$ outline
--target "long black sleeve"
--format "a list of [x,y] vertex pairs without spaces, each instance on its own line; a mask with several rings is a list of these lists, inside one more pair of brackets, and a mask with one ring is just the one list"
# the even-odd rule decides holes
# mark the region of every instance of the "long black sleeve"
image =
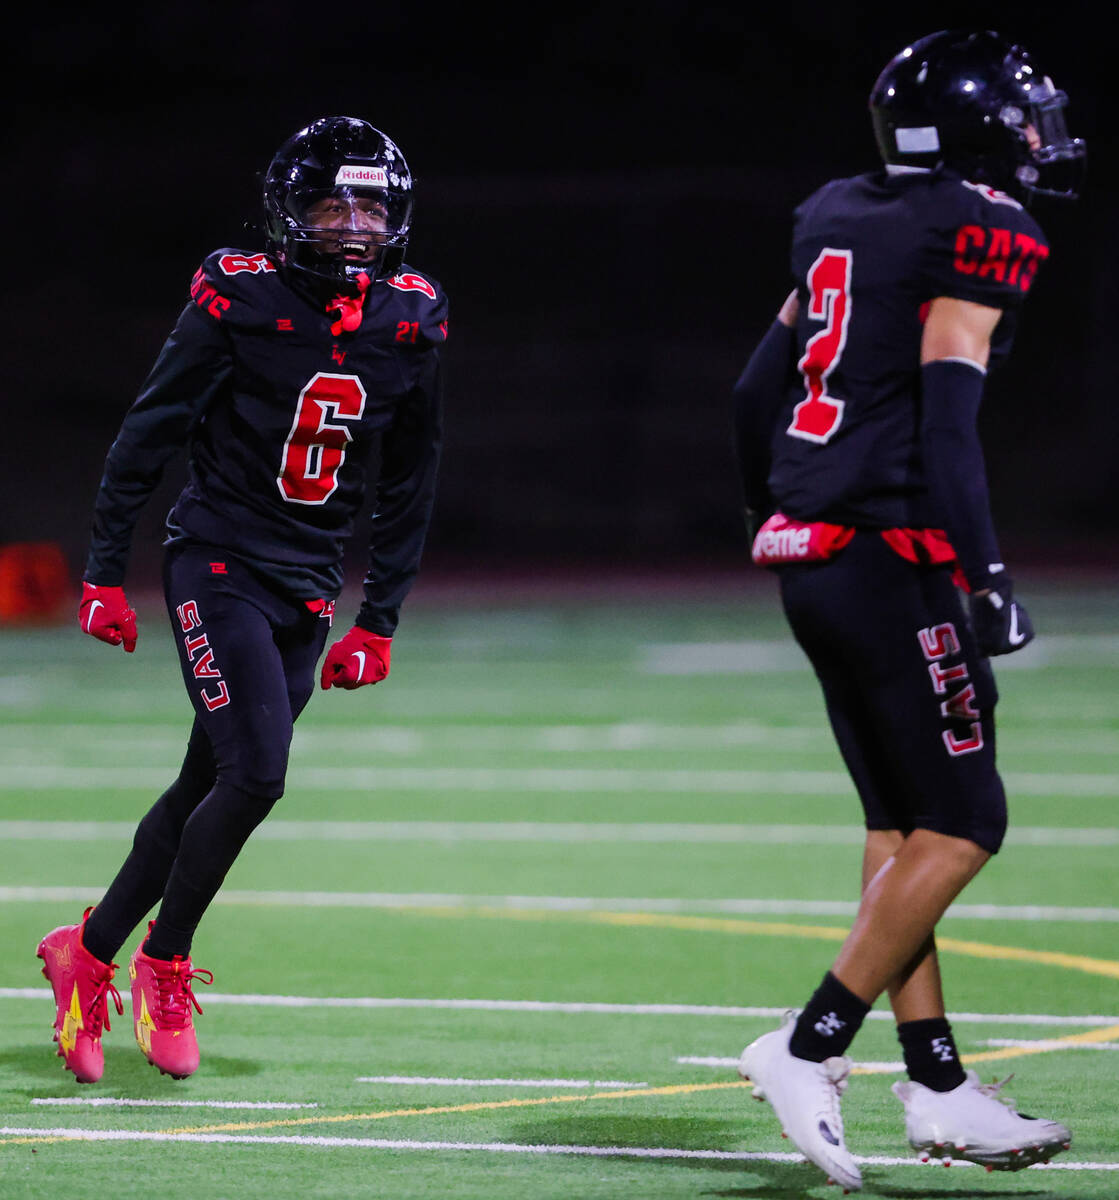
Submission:
[[143,507],[158,484],[168,462],[185,445],[194,426],[229,375],[233,365],[228,342],[221,330],[192,304],[185,309],[163,347],[134,404],[130,408],[109,451],[94,507],[90,544],[84,579],[103,586],[120,586],[124,580],[134,526]]
[[979,366],[956,360],[937,360],[922,367],[922,395],[923,409],[921,439],[928,490],[972,592],[989,586],[991,577],[1002,569],[990,507],[984,459],[977,424],[985,377]]
[[785,396],[785,390],[795,369],[795,330],[775,320],[752,354],[732,391],[733,444],[746,507],[756,513],[768,513],[772,507],[767,481],[770,468],[771,448],[775,422]]
[[436,482],[442,439],[442,375],[438,351],[433,349],[420,379],[405,398],[381,444],[381,468],[371,529],[369,568],[363,584],[364,598],[355,624],[381,636],[392,637],[397,625],[400,609],[416,577],[434,505]]

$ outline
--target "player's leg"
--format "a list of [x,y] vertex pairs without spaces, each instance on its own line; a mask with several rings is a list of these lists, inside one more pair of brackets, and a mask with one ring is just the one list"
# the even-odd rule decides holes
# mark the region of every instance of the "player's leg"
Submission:
[[[833,733],[859,795],[868,827],[864,848],[861,889],[864,893],[884,866],[891,861],[904,842],[912,820],[900,798],[906,791],[904,772],[886,751],[849,663],[823,654],[817,647],[818,672]],[[930,936],[887,986],[910,1077],[926,1085],[946,1089],[956,1086],[964,1077],[946,1017],[934,936]]]
[[[900,1023],[944,1017],[944,1004],[940,972],[935,947],[935,937],[931,935],[914,956],[887,985],[887,991],[896,1020]],[[867,830],[862,869],[862,889],[864,893],[878,874],[894,857],[906,839],[899,830],[875,830]]]
[[990,672],[975,652],[957,592],[946,569],[922,569],[903,560],[873,534],[859,534],[837,560],[819,569],[797,568],[782,572],[782,597],[793,629],[820,677],[834,730],[866,811],[868,830],[894,828],[905,835],[888,854],[886,844],[871,843],[870,874],[856,921],[831,970],[800,1014],[792,1042],[794,1053],[813,1060],[845,1052],[871,1004],[890,984],[901,983],[900,1002],[914,1020],[924,1020],[937,997],[933,962],[926,963],[935,926],[942,913],[1000,844],[1005,827],[1005,800],[994,762],[993,708],[997,695]]
[[[940,714],[920,652],[919,632],[925,628],[925,599],[919,573],[895,556],[875,534],[859,534],[837,559],[822,565],[782,569],[782,599],[795,635],[810,658],[823,687],[833,731],[864,806],[871,838],[872,872],[847,949],[857,952],[838,958],[790,1027],[762,1037],[744,1052],[741,1071],[758,1081],[801,1150],[835,1176],[832,1159],[846,1151],[838,1121],[838,1096],[848,1048],[878,993],[909,972],[909,998],[916,998],[913,972],[927,986],[930,977],[920,969],[935,925],[945,907],[986,858],[988,852],[963,837],[912,836],[918,821],[910,803],[913,707],[917,707],[922,730]],[[892,913],[881,898],[908,906]],[[897,710],[888,729],[881,722],[894,706]],[[890,829],[903,836],[897,842],[884,836]],[[839,1165],[857,1174],[850,1158]],[[942,752],[939,724],[932,732]]]
[[186,817],[155,921],[130,961],[137,1039],[149,1061],[178,1078],[190,1074],[199,1062],[191,1008],[199,1008],[191,986],[197,975],[189,958],[194,932],[247,839],[283,791],[292,725],[282,661],[275,639],[276,631],[295,618],[295,605],[265,588],[247,568],[231,560],[213,563],[214,554],[193,548],[170,553],[167,560],[166,589],[184,680],[213,757],[213,785]]
[[[829,972],[811,1000],[812,1014],[791,1014],[779,1029],[761,1036],[744,1049],[739,1066],[740,1075],[754,1082],[754,1097],[770,1101],[784,1132],[808,1158],[847,1189],[861,1186],[860,1172],[846,1145],[840,1105],[851,1063],[844,1055],[869,1006],[852,994]],[[860,692],[847,665],[832,654],[821,651],[809,654],[823,690],[828,717],[835,740],[861,799],[868,828],[868,848],[891,850],[904,838],[897,826],[905,820],[890,810],[889,801],[894,792],[892,766],[882,759],[864,713]],[[793,625],[803,644],[806,630]]]
[[916,829],[905,838],[902,845],[872,880],[863,895],[855,922],[835,961],[831,972],[869,1006],[926,948],[933,929],[950,904],[990,857],[989,852],[966,838],[954,837],[925,829]]
[[[936,1091],[948,1091],[962,1083],[965,1078],[952,1030],[946,1014],[940,970],[934,935],[930,935],[914,956],[888,984],[886,989],[895,1018],[898,1038],[902,1047],[907,1073],[910,1079]],[[898,830],[868,830],[863,862],[863,891],[867,888],[878,874],[894,856],[905,838]]]
[[293,723],[285,658],[279,645],[308,615],[305,606],[273,592],[244,566],[230,559],[214,565],[205,549],[189,549],[168,556],[167,596],[187,690],[213,755],[213,784],[183,824],[174,863],[148,943],[166,955],[188,953],[196,926],[251,833],[283,793]]
[[43,973],[52,985],[56,1006],[55,1031],[58,1053],[79,1082],[95,1082],[103,1073],[102,1029],[110,1029],[108,1005],[111,1000],[122,1014],[120,997],[112,982],[118,967],[114,960],[133,929],[160,900],[172,870],[185,821],[214,786],[215,768],[207,734],[196,719],[179,774],[138,825],[130,852],[104,895],[78,924],[53,929],[40,943],[36,953],[43,961]]
[[[876,842],[867,865],[870,875],[857,919],[828,977],[841,987],[847,999],[868,1003],[883,989],[890,990],[902,1023],[898,1026],[912,1080],[894,1088],[905,1105],[910,1144],[924,1149],[951,1142],[948,1152],[999,1169],[1012,1169],[1055,1153],[1069,1140],[1068,1130],[1056,1122],[1020,1117],[961,1068],[943,1011],[933,939],[934,926],[953,899],[1001,844],[1006,822],[1005,797],[995,764],[994,708],[998,696],[988,662],[979,655],[957,593],[944,571],[915,570],[886,552],[878,540],[863,538],[847,566],[829,581],[857,604],[865,620],[849,622],[846,640],[828,631],[827,646],[841,644],[848,674],[864,683],[864,709],[881,753],[882,781],[894,778],[900,827],[910,830],[894,853],[875,863],[887,846]],[[818,993],[806,1007],[797,1031],[804,1034],[804,1018],[820,1011]],[[832,615],[843,603],[834,592],[824,607]],[[818,1037],[817,1052],[829,1042]],[[811,1026],[806,1042],[819,1031]]]
[[[842,657],[825,655],[817,649],[817,671],[834,737],[860,797],[867,827],[862,866],[861,892],[865,893],[881,870],[890,863],[905,842],[911,819],[904,804],[896,802],[905,790],[904,773],[885,750],[877,725],[871,720],[857,678]],[[953,1087],[964,1079],[946,1018],[934,937],[932,933],[886,987],[899,1025],[899,1034],[910,1075],[931,1086]]]
[[139,823],[130,852],[105,894],[86,919],[83,935],[85,947],[103,962],[111,962],[136,927],[162,897],[178,850],[183,828],[188,818],[213,787],[216,770],[208,737],[197,718],[192,728],[185,757],[178,776]]
[[126,939],[162,896],[173,864],[184,821],[213,786],[214,769],[207,736],[196,721],[179,775],[139,823],[130,852],[104,895],[77,925],[59,927],[42,939],[37,952],[44,963],[43,972],[52,985],[56,1002],[55,1037],[60,1057],[80,1082],[95,1082],[103,1072],[102,1029],[110,1029],[108,1006],[110,1000],[123,1012],[118,992],[111,982],[118,968],[114,960]]

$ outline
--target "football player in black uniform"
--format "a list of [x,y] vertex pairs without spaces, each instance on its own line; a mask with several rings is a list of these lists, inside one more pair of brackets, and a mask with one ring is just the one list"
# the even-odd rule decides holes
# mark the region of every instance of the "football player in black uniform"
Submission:
[[893,1085],[904,1106],[908,1139],[917,1150],[1009,1170],[1046,1160],[1070,1142],[1064,1125],[1018,1115],[961,1066],[943,1004],[933,928],[958,893],[1000,846],[1006,826],[1005,796],[994,759],[995,684],[987,657],[1019,650],[1034,635],[997,550],[976,423],[987,370],[1009,351],[1017,313],[1050,249],[1027,204],[1041,194],[1074,195],[1085,146],[1065,132],[1065,99],[1027,52],[992,32],[942,32],[914,42],[888,64],[873,88],[869,104],[884,169],[826,184],[796,210],[790,262],[796,286],[735,387],[735,431],[747,507],[761,523],[753,542],[754,561],[776,570],[786,615],[822,686],[831,726],[865,810],[866,826],[862,905],[833,966],[798,1016],[746,1047],[739,1067],[805,1155],[848,1189],[861,1186],[859,1169],[845,1145],[839,1103],[850,1065],[844,1054],[873,1002],[886,991],[893,1007],[910,1080]]
[[433,504],[441,435],[440,349],[447,336],[447,301],[437,281],[403,263],[412,217],[412,177],[403,155],[389,138],[362,119],[323,117],[286,140],[271,162],[263,185],[265,245],[258,249],[222,249],[208,255],[192,281],[189,300],[109,452],[95,507],[79,617],[82,631],[131,653],[137,645],[136,619],[122,589],[134,523],[172,455],[187,446],[190,478],[168,516],[164,584],[169,614],[195,719],[179,776],[139,823],[132,850],[102,900],[77,924],[50,932],[37,949],[55,993],[58,1053],[81,1083],[98,1080],[103,1070],[101,1036],[110,997],[122,1012],[112,961],[135,926],[158,903],[158,912],[129,963],[136,1038],[149,1063],[180,1079],[198,1066],[192,981],[209,975],[192,967],[190,952],[196,927],[248,837],[283,793],[293,723],[309,699],[342,584],[342,551],[366,487],[366,461],[379,446],[379,469],[364,598],[351,629],[328,649],[320,687],[358,688],[386,678],[400,607],[416,575]]

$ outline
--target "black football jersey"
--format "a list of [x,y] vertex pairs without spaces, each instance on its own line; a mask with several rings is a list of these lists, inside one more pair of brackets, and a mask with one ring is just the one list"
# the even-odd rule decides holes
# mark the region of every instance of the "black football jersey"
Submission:
[[189,478],[168,517],[169,542],[190,541],[217,547],[243,560],[290,596],[306,599],[335,599],[341,590],[343,548],[365,493],[367,464],[376,445],[380,450],[368,573],[358,624],[388,637],[395,629],[401,603],[416,575],[433,505],[441,432],[440,348],[447,337],[447,301],[437,281],[409,267],[368,287],[357,328],[344,329],[340,313],[292,288],[265,253],[222,248],[207,257],[194,278],[188,302],[111,446],[96,502],[86,579],[105,586],[122,584],[135,520],[173,454],[187,445]]
[[1049,251],[1042,231],[1029,213],[1010,196],[940,169],[932,172],[872,173],[830,182],[800,205],[795,214],[791,261],[800,303],[797,330],[797,370],[774,429],[769,487],[779,510],[796,519],[829,521],[868,528],[942,526],[927,497],[919,440],[921,417],[920,354],[923,321],[930,301],[941,296],[962,299],[1004,310],[992,340],[991,366],[1008,354],[1018,311]]

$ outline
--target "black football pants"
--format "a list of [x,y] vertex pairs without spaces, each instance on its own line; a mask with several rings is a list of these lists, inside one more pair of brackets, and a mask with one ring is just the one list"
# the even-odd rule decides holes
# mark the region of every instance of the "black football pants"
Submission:
[[163,567],[165,594],[184,679],[196,715],[179,776],[140,822],[129,858],[86,924],[86,947],[107,962],[152,907],[161,901],[148,949],[159,958],[188,954],[194,931],[248,837],[283,792],[293,724],[314,691],[315,669],[329,631],[329,620],[310,611],[305,602],[276,593],[243,564],[213,547],[172,547]]
[[794,634],[811,661],[821,685],[834,735],[864,807],[867,829],[930,830],[971,840],[992,854],[998,851],[1006,828],[1006,797],[996,768],[994,710],[998,695],[989,662],[978,650],[949,567],[918,566],[900,557],[875,532],[861,532],[829,562],[778,567],[783,605]]

